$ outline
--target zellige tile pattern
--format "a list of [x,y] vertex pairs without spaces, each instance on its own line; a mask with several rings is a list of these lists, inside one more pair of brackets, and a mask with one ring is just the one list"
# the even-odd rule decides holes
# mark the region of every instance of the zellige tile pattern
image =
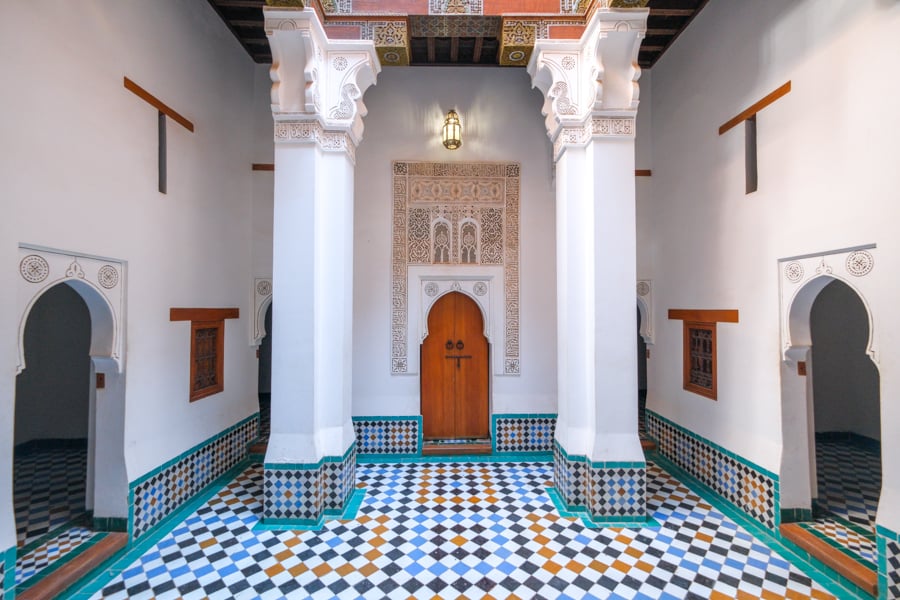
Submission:
[[544,488],[553,475],[550,463],[420,463],[358,465],[357,478],[367,492],[355,519],[327,521],[319,531],[272,531],[259,528],[262,465],[253,465],[131,563],[93,597],[98,598],[407,598],[411,597],[520,598],[832,598],[819,585],[656,466],[648,463],[648,505],[662,527],[637,529],[590,529],[577,519],[560,517]]

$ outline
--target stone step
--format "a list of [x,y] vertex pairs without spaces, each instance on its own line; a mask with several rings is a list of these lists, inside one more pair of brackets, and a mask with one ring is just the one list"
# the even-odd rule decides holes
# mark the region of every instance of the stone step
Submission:
[[15,597],[19,600],[48,600],[56,597],[85,577],[121,550],[127,546],[128,540],[128,534],[123,532],[109,532],[102,539],[64,565],[24,591],[17,593]]
[[641,446],[644,451],[654,451],[657,449],[657,445],[655,441],[651,440],[652,439],[641,438]]
[[807,552],[814,558],[835,571],[874,597],[878,597],[878,577],[877,573],[858,562],[796,523],[787,523],[780,526],[781,535]]

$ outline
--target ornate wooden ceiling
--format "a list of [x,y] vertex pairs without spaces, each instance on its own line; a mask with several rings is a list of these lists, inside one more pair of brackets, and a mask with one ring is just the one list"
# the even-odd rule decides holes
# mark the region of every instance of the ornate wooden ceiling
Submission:
[[[305,4],[320,13],[330,38],[373,39],[382,65],[526,66],[536,38],[572,39],[580,37],[587,17],[601,3],[616,6],[635,6],[646,4],[650,9],[646,34],[639,53],[639,66],[651,67],[709,0],[553,0],[309,0],[277,0],[269,3],[294,6]],[[271,55],[264,29],[263,7],[267,0],[207,0],[257,63],[271,63]]]

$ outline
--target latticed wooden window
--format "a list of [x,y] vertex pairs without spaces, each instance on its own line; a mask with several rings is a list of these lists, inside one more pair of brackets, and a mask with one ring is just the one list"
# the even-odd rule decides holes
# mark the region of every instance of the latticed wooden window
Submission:
[[684,322],[684,389],[715,399],[717,394],[716,361],[716,323]]
[[223,391],[223,359],[224,325],[223,320],[214,322],[192,322],[191,333],[192,337],[191,350],[191,386],[190,401],[196,400]]

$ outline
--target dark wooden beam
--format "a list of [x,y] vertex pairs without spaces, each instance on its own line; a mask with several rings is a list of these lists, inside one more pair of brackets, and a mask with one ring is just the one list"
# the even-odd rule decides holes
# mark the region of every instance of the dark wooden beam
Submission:
[[[677,34],[679,30],[672,28],[648,28],[645,36],[669,36]],[[236,23],[233,20],[232,23]]]
[[252,171],[275,171],[275,165],[271,163],[252,163]]
[[473,53],[473,63],[479,63],[481,59],[482,50],[484,41],[482,37],[476,37],[475,39]]
[[650,8],[650,16],[661,16],[665,17],[676,16],[683,17],[692,16],[696,9],[674,9],[654,8]]
[[226,22],[235,27],[260,28],[260,29],[264,28],[264,19],[257,20],[235,19],[230,19]]
[[265,0],[213,0],[214,4],[222,7],[237,8],[262,8],[265,4]]
[[240,38],[240,42],[246,45],[261,46],[268,45],[268,38]]
[[458,62],[459,44],[459,37],[451,37],[450,54],[450,61],[454,63]]
[[436,59],[435,48],[435,38],[431,37],[426,38],[427,52],[427,62],[434,63]]

